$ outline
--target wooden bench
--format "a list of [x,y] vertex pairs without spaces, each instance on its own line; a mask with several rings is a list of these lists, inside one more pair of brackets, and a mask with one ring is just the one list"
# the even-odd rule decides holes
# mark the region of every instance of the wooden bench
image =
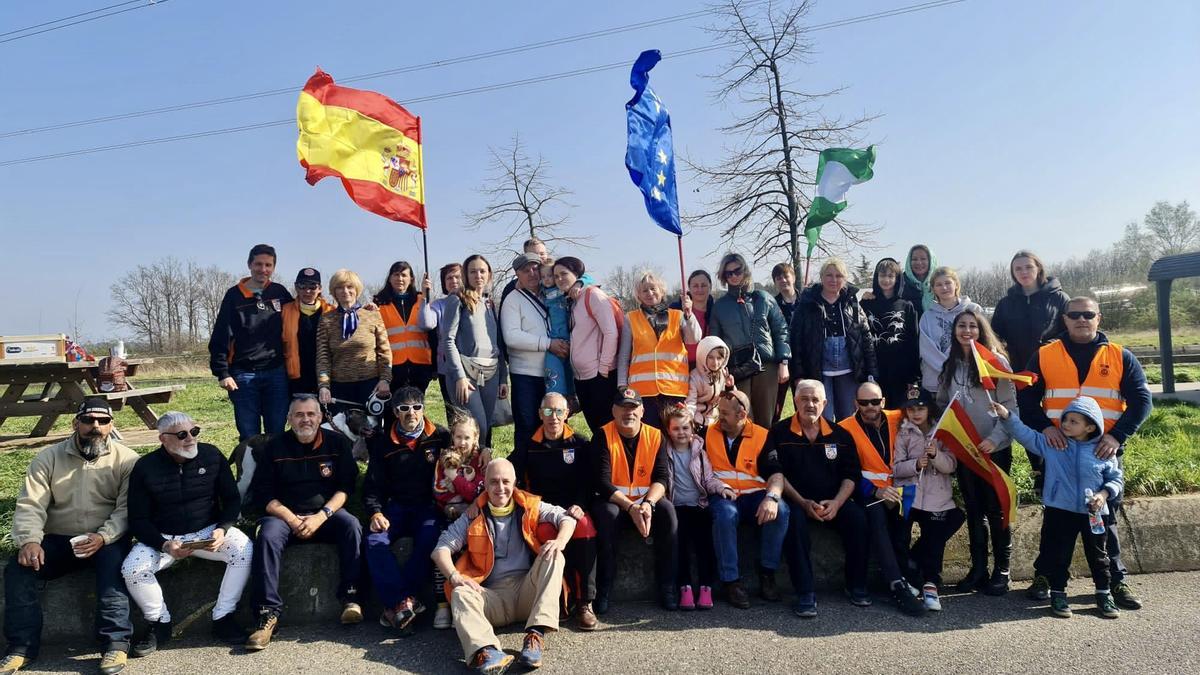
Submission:
[[169,402],[176,391],[184,390],[187,386],[180,384],[144,388],[130,388],[124,391],[91,394],[93,396],[102,397],[109,401],[114,411],[122,409],[127,402],[149,428],[153,428],[157,425],[158,417],[148,405]]

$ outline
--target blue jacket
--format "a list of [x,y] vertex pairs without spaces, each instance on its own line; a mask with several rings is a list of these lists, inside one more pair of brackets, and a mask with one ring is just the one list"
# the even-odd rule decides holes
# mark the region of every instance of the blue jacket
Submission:
[[[1094,455],[1100,434],[1088,441],[1067,440],[1067,449],[1057,450],[1050,445],[1043,434],[1031,429],[1022,422],[1016,414],[1011,414],[1004,422],[1016,440],[1029,451],[1045,459],[1045,484],[1043,492],[1043,502],[1045,506],[1078,513],[1088,513],[1084,491],[1089,488],[1095,493],[1104,488],[1109,492],[1109,500],[1117,499],[1123,488],[1123,474],[1115,458],[1101,460]],[[1100,430],[1104,427],[1100,406],[1091,397],[1078,397],[1068,405],[1064,413],[1071,412],[1081,413],[1093,421]]]

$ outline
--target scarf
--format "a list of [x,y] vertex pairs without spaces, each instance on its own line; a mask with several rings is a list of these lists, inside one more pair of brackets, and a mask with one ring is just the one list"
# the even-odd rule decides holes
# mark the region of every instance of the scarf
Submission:
[[647,318],[656,335],[660,336],[667,326],[669,317],[668,314],[668,306],[665,302],[661,302],[653,306],[648,306],[640,303],[640,307]]
[[506,517],[511,515],[515,508],[515,501],[511,501],[507,507],[495,507],[489,500],[488,505],[489,512],[492,517]]
[[338,307],[343,314],[342,321],[342,340],[348,340],[353,335],[357,328],[359,323],[357,315],[358,310],[361,309],[361,304],[357,303],[348,309]]
[[[906,260],[906,266],[903,274],[905,285],[910,285],[921,290],[922,296],[922,308],[927,309],[937,302],[933,294],[931,284],[931,280],[934,271],[937,267],[937,262],[936,258],[930,250],[929,257],[929,268],[923,281],[917,280],[910,270],[911,266],[911,254]],[[898,295],[901,289],[897,288],[895,292]]]

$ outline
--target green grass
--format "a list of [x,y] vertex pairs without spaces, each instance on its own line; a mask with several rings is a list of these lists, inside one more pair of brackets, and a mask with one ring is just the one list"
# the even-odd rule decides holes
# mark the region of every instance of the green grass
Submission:
[[[1182,365],[1176,365],[1174,369],[1175,379],[1176,383],[1185,383],[1200,382],[1200,366]],[[1149,384],[1162,384],[1162,373],[1161,366],[1157,365],[1145,365],[1143,368]]]
[[[1158,330],[1127,330],[1123,329],[1112,332],[1105,331],[1102,325],[1101,330],[1114,342],[1123,346],[1133,348],[1158,348],[1159,344]],[[1186,326],[1172,325],[1172,343],[1174,347],[1200,344],[1200,326]]]

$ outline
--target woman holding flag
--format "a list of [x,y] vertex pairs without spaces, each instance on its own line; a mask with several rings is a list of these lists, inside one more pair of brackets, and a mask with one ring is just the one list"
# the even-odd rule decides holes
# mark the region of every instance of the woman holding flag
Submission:
[[[984,348],[1007,370],[1011,370],[996,337],[982,312],[972,308],[961,311],[952,323],[953,344],[941,371],[937,396],[938,407],[944,409],[957,397],[982,440],[978,446],[1003,472],[1010,473],[1012,460],[1011,437],[1008,431],[991,412],[991,403],[995,400],[1008,407],[1016,401],[1013,381],[981,378],[977,356],[977,345]],[[1003,522],[1000,502],[990,484],[960,464],[958,471],[958,479],[967,513],[969,545],[972,563],[970,573],[956,586],[959,593],[980,590],[990,595],[1003,595],[1009,589],[1009,566],[1011,551],[1011,531]],[[989,529],[994,561],[993,570],[989,580],[987,562]]]

